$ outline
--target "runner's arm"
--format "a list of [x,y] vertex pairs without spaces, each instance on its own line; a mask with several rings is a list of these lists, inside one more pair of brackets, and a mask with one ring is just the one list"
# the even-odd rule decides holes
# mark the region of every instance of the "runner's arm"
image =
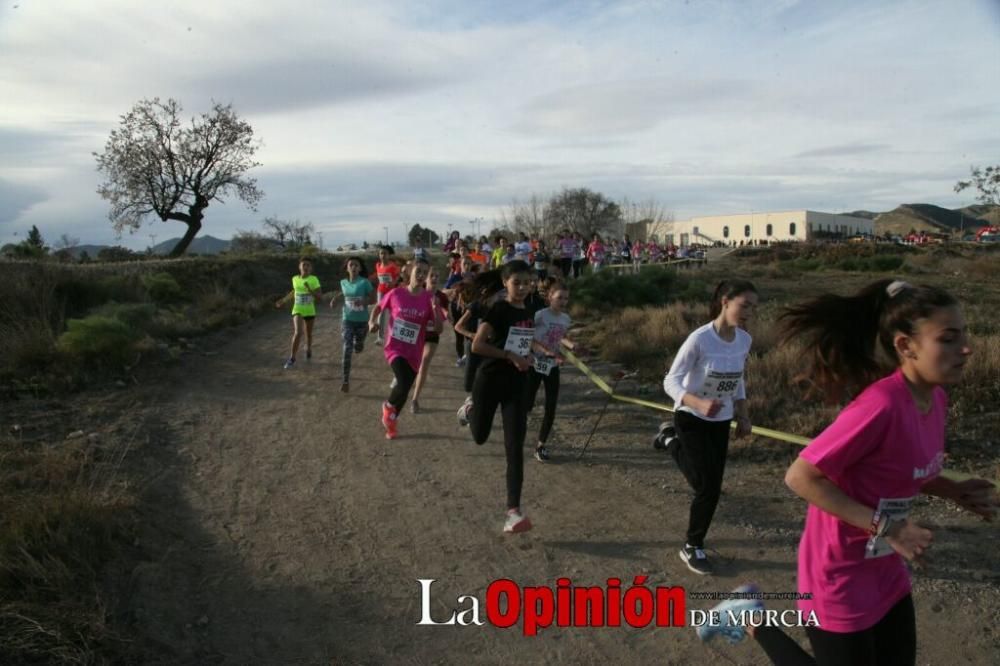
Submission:
[[996,516],[998,505],[997,489],[993,482],[986,479],[969,479],[962,481],[956,481],[939,476],[921,486],[921,493],[932,495],[953,501],[957,505],[990,521]]
[[372,309],[370,314],[369,321],[369,332],[373,333],[378,331],[379,326],[378,322],[379,320],[379,316],[382,310],[381,304],[376,303]]
[[284,296],[278,300],[275,304],[276,308],[280,308],[287,304],[288,300],[294,297],[294,290],[291,290]]
[[466,327],[472,315],[471,311],[466,310],[455,324],[453,329],[465,337],[471,340],[475,339],[475,332],[469,331]]

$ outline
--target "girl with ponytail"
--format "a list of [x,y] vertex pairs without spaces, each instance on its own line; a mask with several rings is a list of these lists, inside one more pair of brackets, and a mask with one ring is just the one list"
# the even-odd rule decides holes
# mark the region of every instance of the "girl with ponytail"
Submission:
[[657,448],[668,448],[695,494],[690,509],[686,542],[679,554],[690,570],[701,575],[712,573],[712,567],[705,553],[704,542],[720,497],[729,441],[730,423],[735,418],[737,422],[736,437],[749,435],[751,427],[747,412],[743,373],[745,361],[750,349],[751,338],[745,329],[754,312],[758,299],[757,290],[751,282],[740,280],[725,280],[718,285],[714,293],[710,313],[713,320],[691,333],[680,348],[664,380],[664,390],[673,399],[676,409],[672,434],[669,424],[664,424],[656,440]]
[[[919,562],[932,543],[932,532],[909,519],[912,503],[919,493],[938,495],[990,520],[997,509],[996,491],[991,481],[976,479],[958,482],[939,477],[943,461],[947,395],[943,387],[958,382],[971,352],[966,324],[956,299],[933,286],[913,286],[901,281],[880,280],[849,296],[828,294],[787,309],[780,319],[784,341],[801,340],[806,351],[803,377],[811,378],[811,390],[832,401],[854,396],[832,424],[807,446],[785,474],[786,484],[809,505],[798,553],[799,610],[820,624],[806,627],[815,658],[774,626],[749,630],[775,664],[914,664],[916,653],[916,626],[907,561]],[[743,636],[743,627],[727,626],[701,630],[703,640],[719,632],[736,641]],[[760,601],[734,600],[724,610],[762,608]]]

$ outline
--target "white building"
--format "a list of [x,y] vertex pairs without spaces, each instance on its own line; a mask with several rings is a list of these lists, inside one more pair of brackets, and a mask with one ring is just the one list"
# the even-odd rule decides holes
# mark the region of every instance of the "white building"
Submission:
[[805,241],[823,237],[847,237],[859,234],[874,234],[874,223],[871,219],[803,210],[778,212],[758,212],[732,215],[697,217],[684,221],[676,221],[666,224],[662,232],[664,242],[682,246],[693,244],[711,245],[720,242],[730,245],[740,245],[795,241]]

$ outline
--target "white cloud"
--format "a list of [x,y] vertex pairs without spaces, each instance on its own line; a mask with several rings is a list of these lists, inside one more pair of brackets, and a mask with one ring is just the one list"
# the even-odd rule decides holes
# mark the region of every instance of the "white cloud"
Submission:
[[[17,10],[0,7],[0,168],[5,225],[51,227],[89,240],[111,236],[105,204],[97,197],[92,151],[100,150],[119,116],[142,97],[177,97],[190,115],[207,109],[211,99],[234,104],[264,142],[257,175],[266,193],[259,215],[234,202],[209,208],[205,232],[223,236],[237,228],[253,228],[266,213],[312,220],[334,236],[412,222],[461,225],[468,216],[492,218],[507,201],[570,186],[588,186],[615,197],[658,198],[680,216],[797,207],[828,209],[884,208],[921,200],[946,205],[965,203],[950,188],[973,165],[996,160],[995,119],[1000,106],[1000,14],[989,0],[825,3],[785,0],[734,3],[721,0],[521,3],[465,2],[204,2],[138,3],[121,0],[58,3],[22,2]],[[146,245],[145,228],[132,244]]]

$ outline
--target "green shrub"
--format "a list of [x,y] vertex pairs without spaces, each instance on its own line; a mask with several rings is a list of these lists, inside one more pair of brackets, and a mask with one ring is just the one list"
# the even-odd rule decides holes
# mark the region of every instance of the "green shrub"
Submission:
[[72,359],[91,363],[108,368],[125,366],[131,359],[135,343],[143,336],[138,331],[119,319],[102,315],[91,315],[81,319],[68,320],[67,331],[60,335],[57,341],[57,349]]
[[623,273],[607,270],[585,276],[571,283],[572,301],[586,308],[602,310],[629,306],[662,305],[672,300],[678,281],[677,275],[673,270],[665,269],[643,271],[639,273]]
[[164,272],[160,272],[149,275],[142,276],[141,280],[151,299],[157,303],[173,303],[181,300],[183,296],[183,291],[180,285],[177,281],[171,274]]
[[123,303],[109,302],[91,311],[89,314],[116,319],[135,329],[140,330],[146,327],[156,314],[156,306],[148,303]]

